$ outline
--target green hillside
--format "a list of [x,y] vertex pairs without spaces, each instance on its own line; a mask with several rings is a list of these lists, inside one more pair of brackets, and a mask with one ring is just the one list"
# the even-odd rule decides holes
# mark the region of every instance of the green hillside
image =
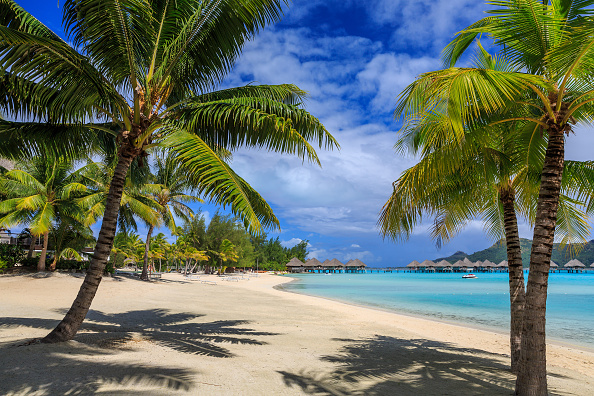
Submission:
[[[443,259],[453,263],[466,257],[473,262],[478,261],[490,260],[491,262],[498,263],[507,259],[505,240],[500,240],[490,247],[486,249],[467,255],[466,253],[459,251],[448,257],[434,259],[434,261],[439,261]],[[560,244],[554,244],[552,256],[552,260],[560,266],[562,266],[573,258],[576,258],[587,266],[594,262],[594,240],[585,243],[583,246],[577,247],[578,254],[573,256],[567,246],[563,249],[559,249]],[[520,241],[522,254],[522,258],[524,267],[528,267],[532,241],[528,239],[521,238]]]

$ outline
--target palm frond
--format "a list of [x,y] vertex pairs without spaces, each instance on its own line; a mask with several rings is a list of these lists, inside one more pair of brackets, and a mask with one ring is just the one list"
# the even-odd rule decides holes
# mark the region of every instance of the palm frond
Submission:
[[264,200],[247,182],[240,177],[222,160],[216,154],[205,142],[195,135],[178,131],[170,135],[165,143],[176,152],[178,158],[190,172],[189,177],[196,187],[198,192],[209,199],[224,207],[230,206],[233,213],[242,218],[248,232],[259,233],[265,228],[279,228],[279,223],[268,204]]

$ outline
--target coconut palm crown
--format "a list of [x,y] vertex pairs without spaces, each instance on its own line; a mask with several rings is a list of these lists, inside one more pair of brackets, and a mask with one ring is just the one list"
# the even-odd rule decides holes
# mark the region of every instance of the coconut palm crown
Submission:
[[307,94],[294,85],[253,85],[214,91],[234,65],[244,44],[266,25],[280,20],[284,1],[270,0],[66,0],[63,5],[63,21],[68,43],[11,0],[0,0],[0,67],[2,71],[0,106],[5,112],[26,121],[0,121],[0,156],[33,155],[42,146],[71,155],[95,147],[98,135],[114,136],[118,145],[118,161],[111,182],[102,224],[89,270],[76,300],[64,319],[44,341],[54,342],[72,339],[84,319],[99,284],[114,237],[121,195],[127,172],[133,160],[145,158],[152,147],[165,147],[175,152],[202,196],[231,209],[242,218],[250,231],[259,233],[266,227],[278,227],[278,221],[263,198],[234,172],[217,152],[245,147],[261,148],[291,154],[319,163],[317,155],[310,141],[321,147],[333,148],[338,144],[320,122],[300,106]]

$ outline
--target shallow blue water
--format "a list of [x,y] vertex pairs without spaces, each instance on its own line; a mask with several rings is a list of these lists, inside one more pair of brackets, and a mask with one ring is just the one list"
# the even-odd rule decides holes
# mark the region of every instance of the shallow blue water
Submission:
[[[436,273],[374,273],[372,274],[312,274],[290,275],[300,280],[284,286],[288,290],[411,314],[418,315],[505,331],[509,331],[509,296],[508,273],[478,273],[478,279],[461,279],[462,274]],[[576,274],[550,273],[547,306],[547,337],[561,341],[594,348],[594,273]]]

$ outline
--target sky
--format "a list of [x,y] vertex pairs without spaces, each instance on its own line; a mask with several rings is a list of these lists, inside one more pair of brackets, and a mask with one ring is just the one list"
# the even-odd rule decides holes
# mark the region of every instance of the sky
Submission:
[[[242,56],[222,84],[223,88],[251,83],[268,84],[292,83],[308,92],[307,110],[318,117],[340,144],[340,151],[317,150],[323,167],[301,161],[297,157],[256,150],[240,150],[234,153],[232,167],[270,203],[281,223],[281,232],[269,232],[269,236],[279,238],[286,247],[305,239],[309,241],[309,258],[347,260],[358,258],[371,267],[403,266],[413,261],[447,256],[459,250],[469,253],[489,247],[494,242],[486,237],[479,221],[471,221],[458,236],[438,250],[428,234],[429,221],[420,225],[405,244],[382,239],[376,226],[379,212],[392,191],[392,182],[406,169],[415,164],[415,158],[396,153],[393,148],[400,124],[392,117],[398,94],[421,73],[442,68],[441,51],[457,32],[483,16],[487,6],[479,0],[294,0],[280,23],[268,27],[244,47]],[[54,31],[61,33],[61,11],[56,1],[27,0],[19,3]],[[567,139],[566,159],[591,160],[594,134],[591,128],[580,127]],[[208,203],[192,207],[202,210],[208,220],[220,208]],[[520,221],[520,237],[531,238],[531,228]],[[139,234],[146,235],[146,229],[140,227]]]

